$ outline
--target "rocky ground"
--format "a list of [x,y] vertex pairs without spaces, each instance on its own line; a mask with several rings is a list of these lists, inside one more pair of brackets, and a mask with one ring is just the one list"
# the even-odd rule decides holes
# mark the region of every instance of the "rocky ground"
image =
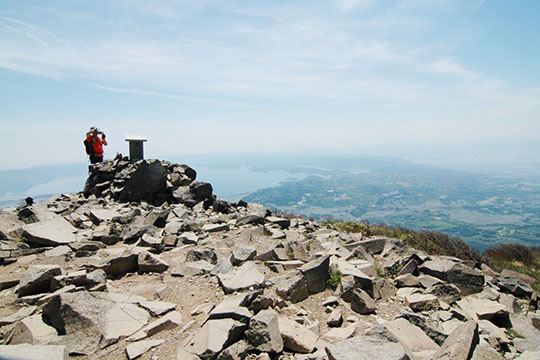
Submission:
[[512,272],[496,273],[484,264],[455,258],[430,255],[404,246],[397,238],[364,238],[358,233],[344,233],[305,219],[280,217],[258,204],[241,202],[234,204],[214,199],[211,184],[196,182],[196,172],[187,166],[158,161],[116,161],[93,165],[83,193],[67,194],[39,204],[0,211],[0,318],[0,359],[175,359],[182,360],[293,359],[297,360],[410,359],[540,359],[540,317],[537,313],[537,295],[531,286],[534,279]]

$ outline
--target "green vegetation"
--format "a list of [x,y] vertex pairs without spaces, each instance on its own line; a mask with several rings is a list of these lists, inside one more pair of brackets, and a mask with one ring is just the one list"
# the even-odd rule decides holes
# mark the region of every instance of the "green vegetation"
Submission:
[[329,272],[329,277],[327,280],[327,282],[328,286],[335,290],[340,283],[341,279],[341,275],[337,272],[333,270],[330,267]]
[[416,231],[400,227],[396,228],[381,224],[371,224],[367,222],[358,223],[347,221],[329,221],[328,223],[343,231],[350,232],[359,232],[366,236],[383,236],[400,239],[406,246],[424,251],[429,254],[452,256],[467,260],[473,260],[477,261],[481,258],[480,253],[458,237],[452,237],[442,233],[424,230],[425,231]]
[[387,269],[387,275],[393,278],[403,269],[404,265],[405,264],[398,263],[394,263],[391,267]]
[[532,286],[536,291],[540,291],[540,248],[536,247],[530,247],[520,244],[506,243],[504,244],[498,244],[485,251],[483,258],[483,261],[496,271],[500,272],[504,269],[512,270],[532,277],[536,279],[536,283]]

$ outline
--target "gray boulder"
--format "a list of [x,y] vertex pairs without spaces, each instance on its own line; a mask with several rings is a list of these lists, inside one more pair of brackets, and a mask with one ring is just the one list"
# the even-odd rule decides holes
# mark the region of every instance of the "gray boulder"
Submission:
[[460,299],[461,295],[461,290],[456,286],[452,284],[438,284],[427,288],[424,293],[429,294],[436,296],[439,300],[451,305],[452,304]]
[[387,239],[382,237],[378,237],[376,238],[372,238],[365,240],[360,241],[359,240],[358,245],[362,246],[366,251],[372,254],[380,254],[384,250],[387,240]]
[[16,323],[16,324],[9,332],[6,337],[6,342],[12,345],[25,343],[32,344],[47,344],[57,339],[57,331],[52,327],[44,323],[41,315],[37,314],[26,318]]
[[29,267],[24,273],[16,290],[18,297],[36,294],[49,291],[50,289],[51,279],[56,276],[61,275],[61,268],[57,265],[35,265]]
[[355,289],[352,294],[351,303],[351,309],[356,312],[363,315],[375,313],[377,306],[374,300],[364,291],[360,289]]
[[257,250],[252,246],[247,246],[243,247],[237,247],[232,250],[230,261],[231,261],[232,265],[237,266],[247,261],[254,259],[257,254]]
[[185,261],[188,262],[195,262],[203,260],[211,264],[216,265],[217,263],[217,256],[215,252],[213,250],[209,249],[205,249],[201,250],[197,249],[190,249],[186,255],[186,257]]
[[249,345],[244,339],[233,344],[224,350],[220,353],[216,360],[242,360],[248,355],[249,351]]
[[201,329],[197,331],[192,339],[185,348],[187,352],[197,355],[200,359],[207,360],[213,359],[223,350],[238,340],[242,335],[247,326],[241,322],[231,319],[218,319],[207,321]]
[[301,272],[297,271],[290,274],[278,281],[275,288],[276,294],[282,298],[290,301],[294,303],[302,301],[309,297],[309,293],[306,279]]
[[248,329],[246,331],[245,335],[248,342],[252,348],[261,351],[275,354],[283,351],[284,346],[278,323],[278,315],[272,310],[262,310],[250,320]]
[[301,325],[295,321],[284,317],[279,317],[278,322],[280,332],[283,340],[284,348],[297,353],[312,353],[315,348],[318,338],[318,336],[307,328]]
[[483,290],[485,281],[484,276],[479,270],[473,269],[465,265],[457,264],[452,267],[446,274],[446,281],[457,286],[461,291],[462,295],[465,296],[471,294],[480,292]]
[[259,272],[255,264],[251,262],[246,262],[239,267],[228,273],[221,273],[217,274],[219,282],[223,289],[227,294],[252,288],[259,288],[264,286],[264,274]]
[[302,266],[300,269],[306,279],[308,290],[310,294],[318,293],[325,290],[326,286],[326,282],[329,277],[329,256],[325,256],[321,258],[310,262]]
[[443,344],[439,350],[432,358],[434,360],[468,360],[472,358],[475,347],[479,344],[478,324],[474,321],[469,321],[457,327],[450,335]]
[[99,267],[108,275],[113,276],[122,276],[128,273],[136,272],[138,269],[138,255],[133,253],[128,250],[126,250],[118,256],[109,260],[109,261]]
[[144,160],[129,178],[120,194],[120,200],[127,201],[138,201],[145,200],[153,203],[156,198],[156,195],[165,191],[167,178],[167,171],[160,161],[152,161]]
[[203,182],[194,181],[190,186],[190,190],[196,200],[199,201],[210,199],[212,199],[212,194],[213,190],[211,184]]
[[395,339],[391,340],[377,336],[360,335],[348,339],[330,344],[324,347],[329,360],[410,360],[402,347]]
[[160,273],[165,271],[170,267],[167,263],[156,255],[152,254],[147,251],[141,251],[138,256],[138,265],[139,271],[143,272],[158,272]]

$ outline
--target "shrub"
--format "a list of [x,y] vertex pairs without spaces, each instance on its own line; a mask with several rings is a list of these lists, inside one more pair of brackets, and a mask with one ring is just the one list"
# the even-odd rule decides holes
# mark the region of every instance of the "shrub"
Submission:
[[329,271],[329,277],[327,280],[327,282],[328,286],[334,290],[335,290],[340,283],[341,279],[341,274],[336,271],[335,271],[330,268]]
[[535,264],[535,260],[538,256],[538,251],[536,251],[532,248],[520,244],[514,243],[503,243],[501,244],[497,244],[490,248],[485,251],[485,256],[489,259],[495,260],[512,261],[517,261],[525,265],[531,265]]

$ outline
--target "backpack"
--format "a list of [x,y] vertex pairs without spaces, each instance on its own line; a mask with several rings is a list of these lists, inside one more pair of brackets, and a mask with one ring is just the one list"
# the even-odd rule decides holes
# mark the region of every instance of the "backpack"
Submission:
[[86,139],[83,142],[83,143],[85,146],[86,151],[87,155],[93,156],[94,154],[94,150],[93,141],[88,141],[90,140]]

